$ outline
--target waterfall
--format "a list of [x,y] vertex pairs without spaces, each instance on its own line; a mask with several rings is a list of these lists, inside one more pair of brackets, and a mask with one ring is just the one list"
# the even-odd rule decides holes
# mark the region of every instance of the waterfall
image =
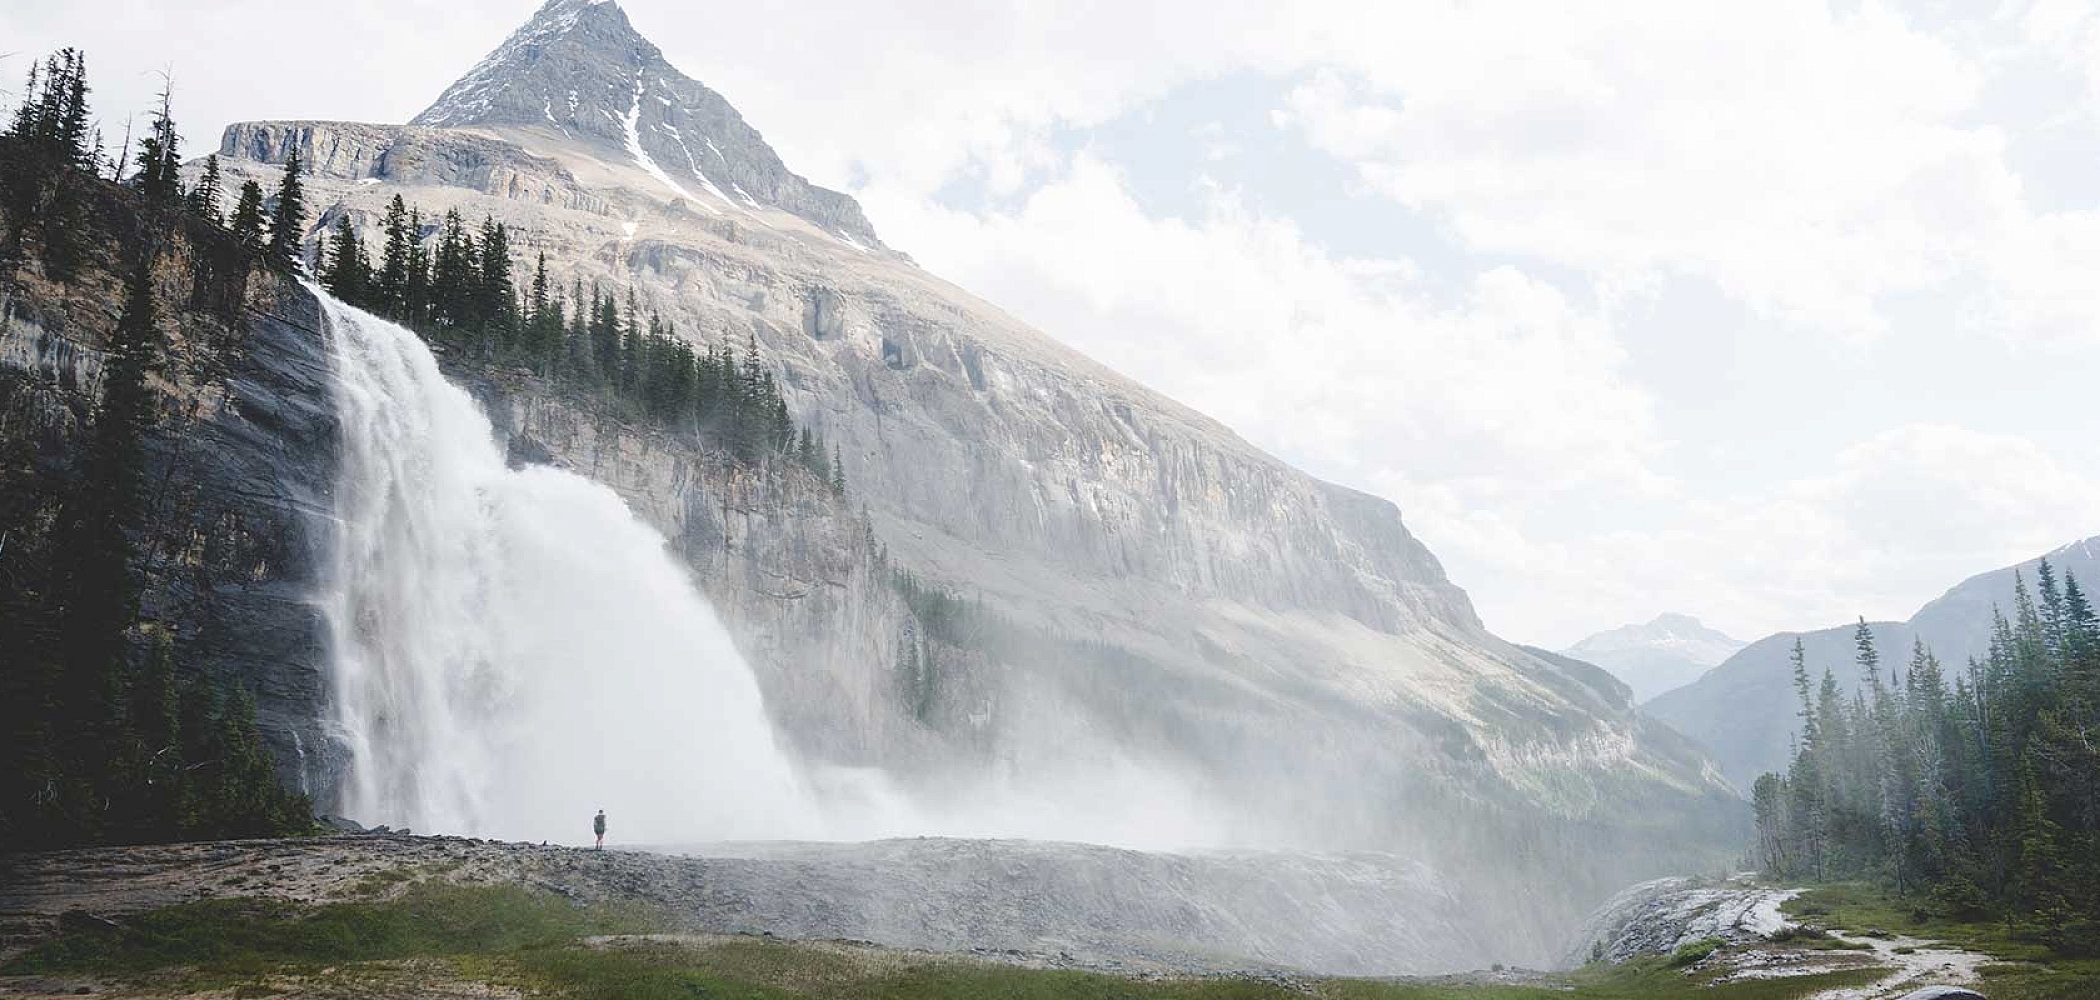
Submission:
[[572,842],[586,840],[593,812],[605,808],[617,838],[626,843],[808,835],[815,811],[796,769],[777,744],[756,681],[711,608],[656,534],[608,488],[555,468],[508,468],[488,420],[468,394],[445,380],[423,342],[411,331],[338,302],[315,288],[324,310],[334,363],[343,448],[336,498],[340,527],[323,604],[333,639],[333,721],[350,759],[339,806],[352,818],[430,832]]

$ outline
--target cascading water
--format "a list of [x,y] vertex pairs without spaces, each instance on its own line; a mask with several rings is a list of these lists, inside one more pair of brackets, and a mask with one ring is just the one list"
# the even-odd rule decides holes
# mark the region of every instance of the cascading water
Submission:
[[557,469],[507,467],[487,419],[467,393],[445,381],[424,343],[411,331],[337,302],[318,289],[332,343],[344,449],[336,501],[341,525],[324,606],[333,636],[335,718],[351,759],[341,808],[361,820],[435,832],[573,841],[581,838],[595,809],[606,808],[625,842],[809,835],[815,812],[795,769],[776,744],[756,682],[709,605],[664,548],[664,541],[607,488]]
[[[551,467],[508,468],[488,420],[468,394],[445,380],[420,337],[316,291],[331,337],[343,447],[336,501],[341,526],[323,607],[332,631],[335,730],[350,752],[340,807],[350,817],[430,832],[581,842],[595,809],[606,809],[623,844],[949,834],[1143,843],[1163,837],[1186,845],[1225,820],[1172,779],[1126,762],[1111,748],[1066,742],[1073,769],[1018,784],[986,782],[937,812],[893,793],[880,775],[796,766],[779,748],[756,681],[714,613],[657,535],[608,488]],[[1103,953],[1234,955],[1352,971],[1421,972],[1484,961],[1456,896],[1422,863],[1387,856],[1245,855],[1206,858],[1000,841],[913,839],[831,847],[743,844],[745,851],[779,851],[792,867],[775,877],[761,864],[724,869],[744,903],[732,922],[932,948],[1037,947],[1044,939],[1093,941]],[[1003,879],[1036,895],[1021,909],[985,887]],[[876,905],[836,909],[842,893]]]

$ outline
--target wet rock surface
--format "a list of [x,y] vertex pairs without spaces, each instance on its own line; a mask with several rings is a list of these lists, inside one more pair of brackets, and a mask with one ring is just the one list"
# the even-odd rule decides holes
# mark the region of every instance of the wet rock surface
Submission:
[[1834,988],[1816,994],[1811,1000],[1880,1000],[1932,989],[1957,990],[1948,997],[1962,997],[1961,985],[1977,983],[1979,967],[1991,960],[1988,956],[1931,940],[1881,933],[1859,934],[1808,928],[1801,939],[1811,944],[1824,936],[1848,947],[1831,949],[1791,944],[1785,932],[1802,928],[1782,913],[1782,906],[1802,890],[1761,885],[1747,875],[1727,879],[1667,878],[1636,885],[1615,896],[1589,919],[1565,961],[1571,966],[1591,961],[1621,962],[1647,955],[1668,955],[1687,944],[1714,937],[1731,946],[1690,965],[1693,970],[1714,972],[1716,982],[1792,977],[1855,969],[1885,969],[1887,974],[1864,986]]
[[[181,670],[196,670],[255,693],[262,733],[289,784],[323,794],[339,765],[323,732],[326,697],[324,624],[313,600],[329,543],[338,431],[330,394],[330,364],[313,299],[298,285],[245,267],[207,279],[193,256],[209,250],[178,238],[158,258],[153,275],[164,357],[152,378],[155,418],[143,440],[145,505],[134,547],[141,645],[168,636]],[[33,268],[19,268],[0,280],[0,440],[11,455],[31,455],[24,491],[62,491],[85,444],[100,387],[101,360],[123,299],[118,247],[99,248],[92,265],[66,284],[46,280]],[[121,197],[101,193],[104,225],[120,231],[137,220]]]
[[852,844],[733,844],[691,848],[678,854],[369,834],[302,839],[111,848],[0,857],[0,953],[13,954],[62,929],[67,920],[103,919],[204,898],[265,897],[313,903],[398,892],[414,880],[524,885],[578,901],[634,900],[659,907],[688,931],[871,942],[889,947],[969,954],[1024,964],[1136,973],[1271,973],[1287,969],[1350,974],[1402,974],[1459,967],[1484,941],[1454,929],[1465,924],[1461,905],[1417,866],[1391,857],[1266,854],[1161,854],[1057,843],[924,838]]
[[1727,880],[1672,877],[1642,883],[1624,890],[1605,903],[1588,919],[1563,963],[1572,966],[1592,961],[1623,962],[1643,955],[1670,954],[1680,946],[1714,936],[1732,945],[1758,942],[1792,924],[1779,911],[1784,902],[1799,894],[1799,890],[1762,887],[1744,876]]

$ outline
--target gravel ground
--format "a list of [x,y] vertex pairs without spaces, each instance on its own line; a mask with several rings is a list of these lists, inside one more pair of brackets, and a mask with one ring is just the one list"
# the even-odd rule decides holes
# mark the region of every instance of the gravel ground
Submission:
[[201,898],[252,896],[323,902],[402,890],[406,883],[390,873],[469,884],[507,883],[539,888],[579,901],[630,900],[662,907],[689,931],[869,942],[895,948],[986,956],[1025,964],[1139,974],[1270,973],[1293,969],[1338,974],[1406,975],[1478,967],[1492,946],[1467,929],[1481,924],[1416,865],[1391,856],[1266,854],[1171,855],[1060,843],[925,838],[850,844],[717,844],[663,852],[580,849],[438,837],[356,836],[91,849],[0,857],[0,955],[11,955],[55,931],[68,910],[112,917]]

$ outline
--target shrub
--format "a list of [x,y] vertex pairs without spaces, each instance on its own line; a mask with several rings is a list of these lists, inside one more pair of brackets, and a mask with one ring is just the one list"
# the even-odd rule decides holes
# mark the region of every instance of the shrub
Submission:
[[1704,960],[1724,946],[1725,941],[1718,937],[1707,937],[1682,944],[1671,954],[1670,965],[1678,967],[1688,966]]

